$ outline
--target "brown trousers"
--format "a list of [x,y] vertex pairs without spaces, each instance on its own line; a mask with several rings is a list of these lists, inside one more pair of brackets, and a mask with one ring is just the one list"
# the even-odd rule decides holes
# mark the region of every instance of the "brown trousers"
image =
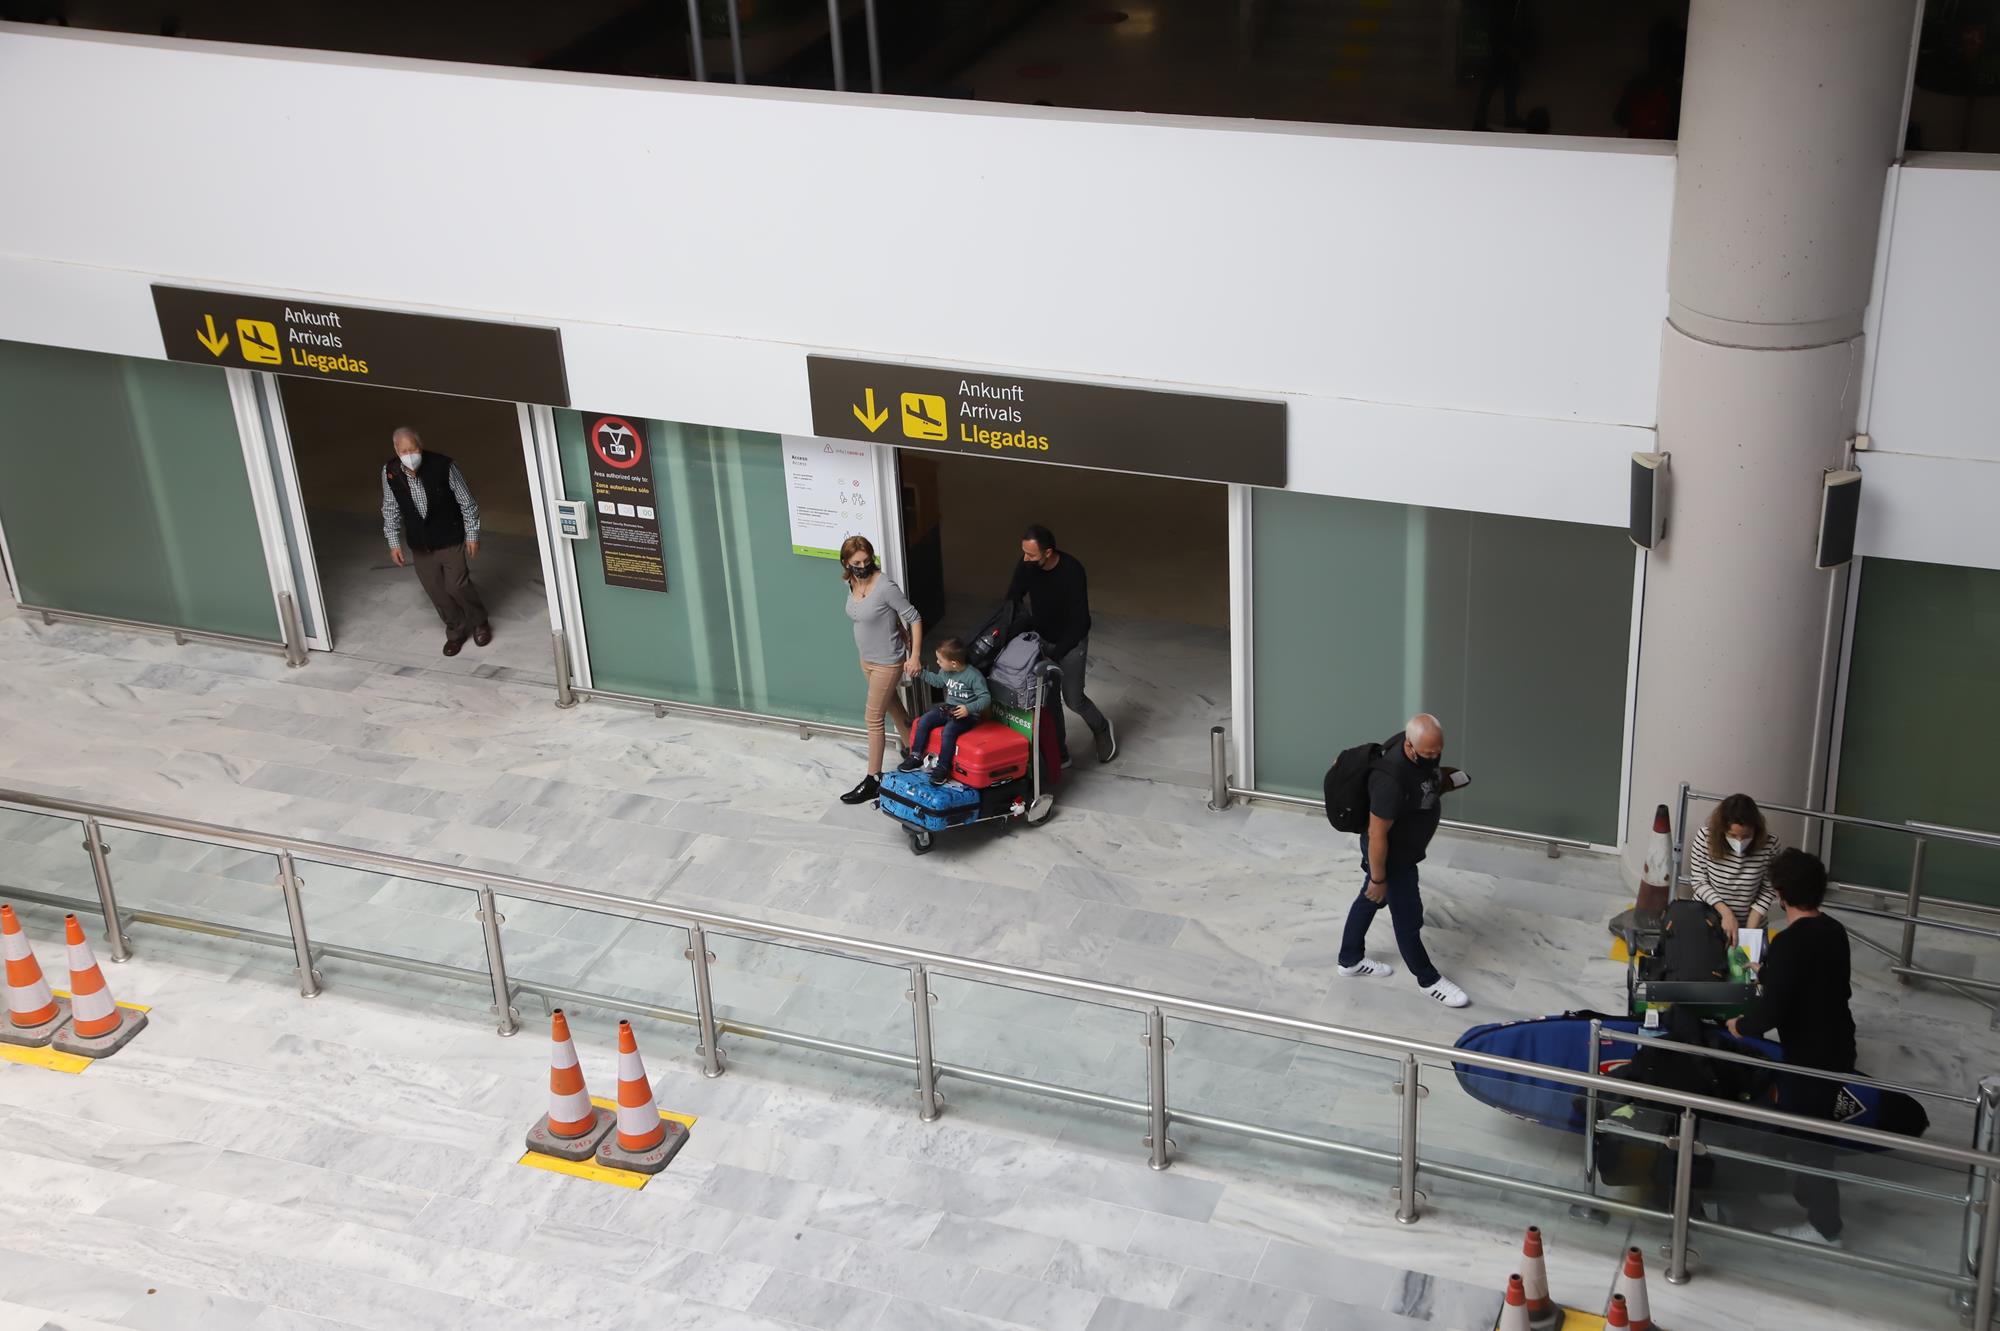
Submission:
[[465,548],[462,544],[440,551],[410,551],[411,559],[419,580],[440,616],[449,637],[462,640],[488,621],[487,610],[470,577]]

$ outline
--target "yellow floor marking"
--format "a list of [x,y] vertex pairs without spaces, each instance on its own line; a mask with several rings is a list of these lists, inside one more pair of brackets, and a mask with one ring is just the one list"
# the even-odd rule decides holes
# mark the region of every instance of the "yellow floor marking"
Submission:
[[1612,961],[1623,962],[1629,960],[1629,951],[1624,938],[1614,938],[1610,949],[1609,956]]
[[[118,1001],[116,1006],[148,1014],[152,1010],[151,1006],[128,1002]],[[56,997],[64,999],[72,999],[73,995],[68,991],[52,989],[51,993]]]
[[643,1188],[651,1176],[620,1170],[606,1168],[588,1163],[572,1162],[535,1152],[528,1152],[520,1159],[519,1164],[529,1167],[615,1185],[635,1190]]
[[93,1060],[82,1056],[64,1053],[47,1047],[31,1048],[9,1045],[0,1045],[0,1060],[71,1074],[79,1074],[89,1066]]
[[[688,1115],[659,1109],[660,1117],[664,1120],[677,1122],[690,1129],[697,1123],[696,1116]],[[590,1097],[590,1103],[597,1108],[615,1112],[618,1107],[615,1101],[604,1097]]]
[[1566,1307],[1561,1325],[1563,1331],[1605,1331],[1606,1321],[1604,1316]]

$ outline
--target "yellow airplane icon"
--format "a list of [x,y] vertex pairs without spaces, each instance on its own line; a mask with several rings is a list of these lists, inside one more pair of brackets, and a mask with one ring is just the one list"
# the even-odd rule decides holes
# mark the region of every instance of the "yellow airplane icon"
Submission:
[[942,441],[947,435],[945,399],[941,396],[906,392],[900,395],[903,435],[914,439]]

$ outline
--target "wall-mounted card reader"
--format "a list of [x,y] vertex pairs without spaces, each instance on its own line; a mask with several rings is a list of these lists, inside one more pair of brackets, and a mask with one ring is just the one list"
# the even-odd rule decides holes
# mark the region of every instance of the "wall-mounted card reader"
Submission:
[[556,531],[558,535],[567,540],[584,540],[589,538],[589,502],[582,500],[556,500],[553,505]]

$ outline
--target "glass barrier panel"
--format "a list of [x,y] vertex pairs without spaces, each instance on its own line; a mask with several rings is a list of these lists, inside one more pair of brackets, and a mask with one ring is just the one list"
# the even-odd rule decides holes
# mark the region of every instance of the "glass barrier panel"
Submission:
[[913,1054],[913,1021],[907,997],[910,975],[904,967],[841,956],[809,948],[711,931],[707,933],[712,993],[718,1018],[899,1054]]
[[[550,1007],[563,1007],[572,1020],[586,1022],[608,1037],[620,1018],[637,1019],[640,1015],[616,1006],[598,1006],[556,990],[582,991],[620,1001],[689,1014],[690,1025],[696,1004],[688,959],[688,932],[679,926],[500,895],[495,898],[503,921],[501,930],[508,974],[516,989],[528,991],[517,1004],[525,1021],[540,1020]],[[693,1043],[691,1033],[684,1031],[686,1046]],[[536,985],[547,987],[535,998]]]
[[[1172,1115],[1190,1113],[1391,1152],[1397,1148],[1398,1120],[1393,1087],[1401,1071],[1400,1060],[1345,1051],[1280,1037],[1169,1017],[1165,1027],[1172,1043],[1168,1063],[1168,1102]],[[1190,1132],[1176,1129],[1174,1140],[1185,1152],[1191,1144]]]
[[[36,812],[0,808],[0,899],[9,888],[62,896],[94,910],[98,901],[92,865],[84,848],[84,828],[81,820]],[[24,909],[23,903],[15,901],[16,909]]]
[[469,974],[455,976],[335,958],[329,963],[340,968],[339,985],[345,989],[356,984],[399,996],[419,995],[427,1002],[444,998],[455,1006],[485,1007],[491,1004],[477,894],[472,889],[322,861],[299,859],[296,864],[310,937],[315,947],[334,946],[364,950],[402,961],[449,968]]
[[1466,1065],[1421,1062],[1420,1075],[1426,1091],[1420,1109],[1420,1160],[1479,1170],[1502,1178],[1564,1188],[1580,1193],[1588,1192],[1583,1128],[1590,1103],[1584,1092],[1561,1083],[1487,1071]]
[[208,842],[128,829],[102,828],[102,838],[117,900],[122,911],[145,910],[289,939],[290,933],[275,854],[216,845]]
[[938,1062],[1144,1103],[1147,1099],[1146,1017],[1142,1012],[1069,997],[932,972],[928,980],[933,994],[933,1046]]

